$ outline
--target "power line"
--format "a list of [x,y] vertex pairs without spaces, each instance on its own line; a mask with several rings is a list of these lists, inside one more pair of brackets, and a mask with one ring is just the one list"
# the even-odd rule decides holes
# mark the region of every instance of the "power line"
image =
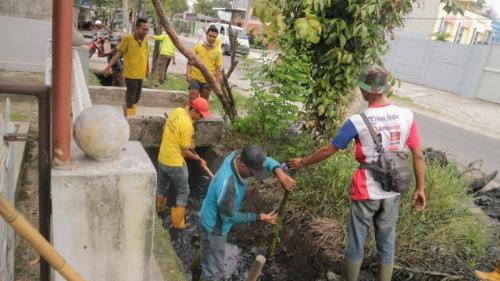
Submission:
[[[417,19],[432,20],[447,19],[444,17],[403,17],[403,19]],[[453,18],[453,20],[500,20],[500,18]]]

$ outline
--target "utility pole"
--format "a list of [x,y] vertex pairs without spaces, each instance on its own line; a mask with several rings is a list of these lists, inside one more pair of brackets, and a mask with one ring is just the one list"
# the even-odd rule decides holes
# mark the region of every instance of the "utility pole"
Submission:
[[246,0],[247,5],[245,15],[244,24],[244,28],[247,29],[248,29],[248,22],[250,19],[252,13],[253,5],[253,0]]
[[122,23],[123,25],[122,30],[123,36],[127,35],[129,31],[129,21],[128,4],[128,0],[122,0]]

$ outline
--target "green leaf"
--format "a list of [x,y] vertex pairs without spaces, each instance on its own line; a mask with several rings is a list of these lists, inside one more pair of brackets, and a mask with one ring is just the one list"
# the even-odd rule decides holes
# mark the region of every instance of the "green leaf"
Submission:
[[345,47],[346,43],[346,37],[344,35],[340,35],[339,38],[340,44],[340,48],[343,49]]

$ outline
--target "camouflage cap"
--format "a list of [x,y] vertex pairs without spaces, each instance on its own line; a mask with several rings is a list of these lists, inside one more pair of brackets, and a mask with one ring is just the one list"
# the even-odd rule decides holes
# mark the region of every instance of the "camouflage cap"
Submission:
[[387,81],[388,72],[383,68],[378,66],[374,66],[369,68],[365,71],[363,71],[356,83],[358,87],[367,92],[373,94],[382,94],[386,93],[389,89]]

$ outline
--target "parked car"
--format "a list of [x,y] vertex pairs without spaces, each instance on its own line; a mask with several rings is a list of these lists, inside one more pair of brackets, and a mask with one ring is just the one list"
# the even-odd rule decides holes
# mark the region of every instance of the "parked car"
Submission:
[[[242,28],[234,25],[231,27],[233,32],[236,32],[238,45],[236,51],[239,54],[248,55],[250,50],[250,45],[246,31]],[[221,48],[224,55],[230,55],[231,51],[229,37],[229,25],[227,24],[217,23],[212,25],[217,27],[222,40],[222,44]],[[201,29],[197,32],[201,40],[205,34],[206,26],[205,29]]]

